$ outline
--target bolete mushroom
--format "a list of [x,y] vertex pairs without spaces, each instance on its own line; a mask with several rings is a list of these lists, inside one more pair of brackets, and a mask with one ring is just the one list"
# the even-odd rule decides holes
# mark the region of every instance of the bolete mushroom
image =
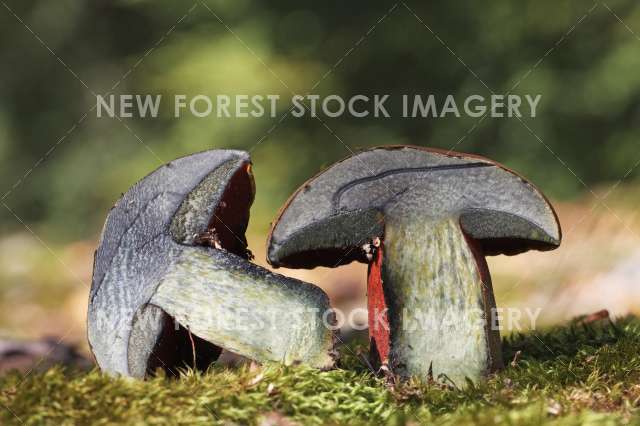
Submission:
[[249,220],[249,209],[254,197],[254,183],[248,154],[242,151],[212,150],[177,159],[159,168],[134,185],[116,204],[107,217],[95,258],[88,314],[88,337],[91,349],[100,367],[108,372],[141,378],[159,366],[173,373],[176,367],[187,365],[204,369],[217,358],[222,348],[258,361],[303,362],[320,368],[332,366],[333,335],[323,324],[322,316],[329,307],[327,295],[318,287],[273,273],[250,262],[244,234]]
[[331,166],[302,185],[290,198],[273,224],[268,243],[268,260],[272,265],[292,268],[333,267],[355,261],[368,263],[368,291],[369,329],[372,359],[379,365],[386,364],[397,376],[440,377],[460,384],[466,376],[474,381],[502,366],[500,332],[492,321],[495,301],[485,256],[501,254],[514,255],[531,249],[544,250],[554,249],[560,244],[561,230],[553,208],[538,189],[519,175],[488,159],[472,155],[408,146],[387,146],[361,152]]

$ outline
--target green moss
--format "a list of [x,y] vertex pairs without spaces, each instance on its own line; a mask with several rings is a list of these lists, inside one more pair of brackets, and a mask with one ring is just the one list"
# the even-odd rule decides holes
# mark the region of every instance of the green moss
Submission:
[[[516,335],[505,340],[504,351],[507,369],[484,383],[460,389],[410,383],[386,386],[383,379],[373,377],[359,360],[364,349],[357,345],[342,348],[343,357],[340,369],[322,372],[302,366],[287,367],[272,365],[251,369],[247,367],[232,369],[215,367],[205,374],[186,372],[178,380],[159,376],[146,382],[111,378],[94,371],[87,373],[70,372],[54,369],[42,374],[11,374],[0,379],[0,424],[105,424],[119,422],[131,424],[153,423],[188,424],[258,423],[260,418],[272,412],[304,424],[339,423],[359,424],[368,423],[403,424],[410,422],[450,425],[467,424],[595,424],[640,423],[637,406],[640,397],[640,319],[626,318],[617,322],[585,326],[577,323],[548,330],[539,334]],[[519,350],[515,365],[508,364]]]

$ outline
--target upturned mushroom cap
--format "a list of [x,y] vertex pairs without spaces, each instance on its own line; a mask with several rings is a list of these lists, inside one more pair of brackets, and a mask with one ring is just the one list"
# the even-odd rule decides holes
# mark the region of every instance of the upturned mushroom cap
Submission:
[[[245,187],[244,204],[236,207],[239,211],[244,212],[229,231],[243,238],[248,219],[248,210],[253,198],[252,176],[247,169],[250,163],[248,153],[232,150],[217,150],[203,152],[177,159],[159,168],[138,182],[115,203],[106,220],[94,261],[94,270],[89,302],[88,323],[88,339],[96,360],[103,370],[128,375],[143,376],[151,354],[147,353],[161,337],[167,318],[148,304],[163,278],[185,251],[183,244],[193,244],[194,237],[206,231],[234,174],[239,173]],[[200,185],[201,192],[190,198],[193,210],[179,211],[183,201]],[[146,326],[138,329],[133,325],[137,319],[147,320]],[[138,345],[143,351],[133,350]]]
[[358,249],[372,237],[383,236],[385,219],[389,217],[410,219],[416,216],[435,219],[458,218],[464,233],[478,241],[486,255],[515,254],[532,249],[547,250],[557,247],[561,239],[561,230],[553,208],[540,191],[525,179],[501,165],[482,157],[410,146],[387,146],[361,152],[331,166],[302,185],[290,198],[272,227],[268,242],[268,261],[274,266],[301,268],[320,266],[332,267],[354,261],[367,262],[364,252]]
[[[275,274],[248,261],[249,254],[244,236],[255,191],[248,153],[240,151],[208,151],[175,160],[161,167],[134,185],[116,204],[108,216],[95,257],[88,316],[88,339],[97,362],[104,371],[141,378],[157,367],[169,369],[193,362],[194,367],[204,368],[216,359],[222,347],[258,361],[305,362],[318,367],[330,367],[333,363],[332,331],[323,327],[319,317],[330,307],[326,294],[313,285]],[[311,318],[303,312],[295,316],[296,311],[310,311]]]

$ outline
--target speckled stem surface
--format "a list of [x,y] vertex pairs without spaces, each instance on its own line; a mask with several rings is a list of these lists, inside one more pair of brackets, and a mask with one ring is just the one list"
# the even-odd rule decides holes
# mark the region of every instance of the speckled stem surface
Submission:
[[483,256],[474,254],[459,226],[458,218],[439,220],[412,217],[401,219],[389,218],[386,224],[384,260],[382,274],[385,296],[388,302],[390,325],[390,366],[395,373],[405,377],[416,377],[426,380],[430,378],[454,382],[457,386],[465,383],[465,376],[475,381],[501,365],[499,332],[490,330],[491,309],[495,307],[491,283]]
[[330,308],[327,296],[318,287],[274,273],[249,263],[237,256],[220,250],[203,250],[199,248],[187,248],[172,269],[162,280],[150,302],[161,308],[196,335],[210,342],[236,353],[258,361],[277,361],[286,364],[300,362],[319,368],[333,367],[333,332],[323,324],[323,315],[328,322],[332,318],[325,314]]

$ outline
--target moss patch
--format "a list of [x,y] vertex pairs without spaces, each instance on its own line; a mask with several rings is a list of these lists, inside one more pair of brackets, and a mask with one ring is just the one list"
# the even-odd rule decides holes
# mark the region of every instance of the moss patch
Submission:
[[339,369],[322,372],[302,366],[284,367],[276,364],[253,368],[247,366],[234,369],[214,367],[204,374],[186,371],[178,380],[160,376],[145,382],[111,378],[96,371],[85,373],[63,371],[57,368],[41,374],[11,374],[0,379],[0,424],[80,424],[141,423],[198,424],[259,423],[261,419],[279,422],[291,421],[306,424],[363,424],[367,423],[404,424],[408,422],[440,424],[583,424],[640,423],[638,408],[640,396],[640,319],[626,318],[618,321],[587,325],[575,323],[536,334],[516,335],[505,340],[504,353],[507,368],[483,384],[457,389],[411,383],[386,386],[384,379],[374,377],[359,359],[365,348],[356,344],[341,348],[343,358]]

